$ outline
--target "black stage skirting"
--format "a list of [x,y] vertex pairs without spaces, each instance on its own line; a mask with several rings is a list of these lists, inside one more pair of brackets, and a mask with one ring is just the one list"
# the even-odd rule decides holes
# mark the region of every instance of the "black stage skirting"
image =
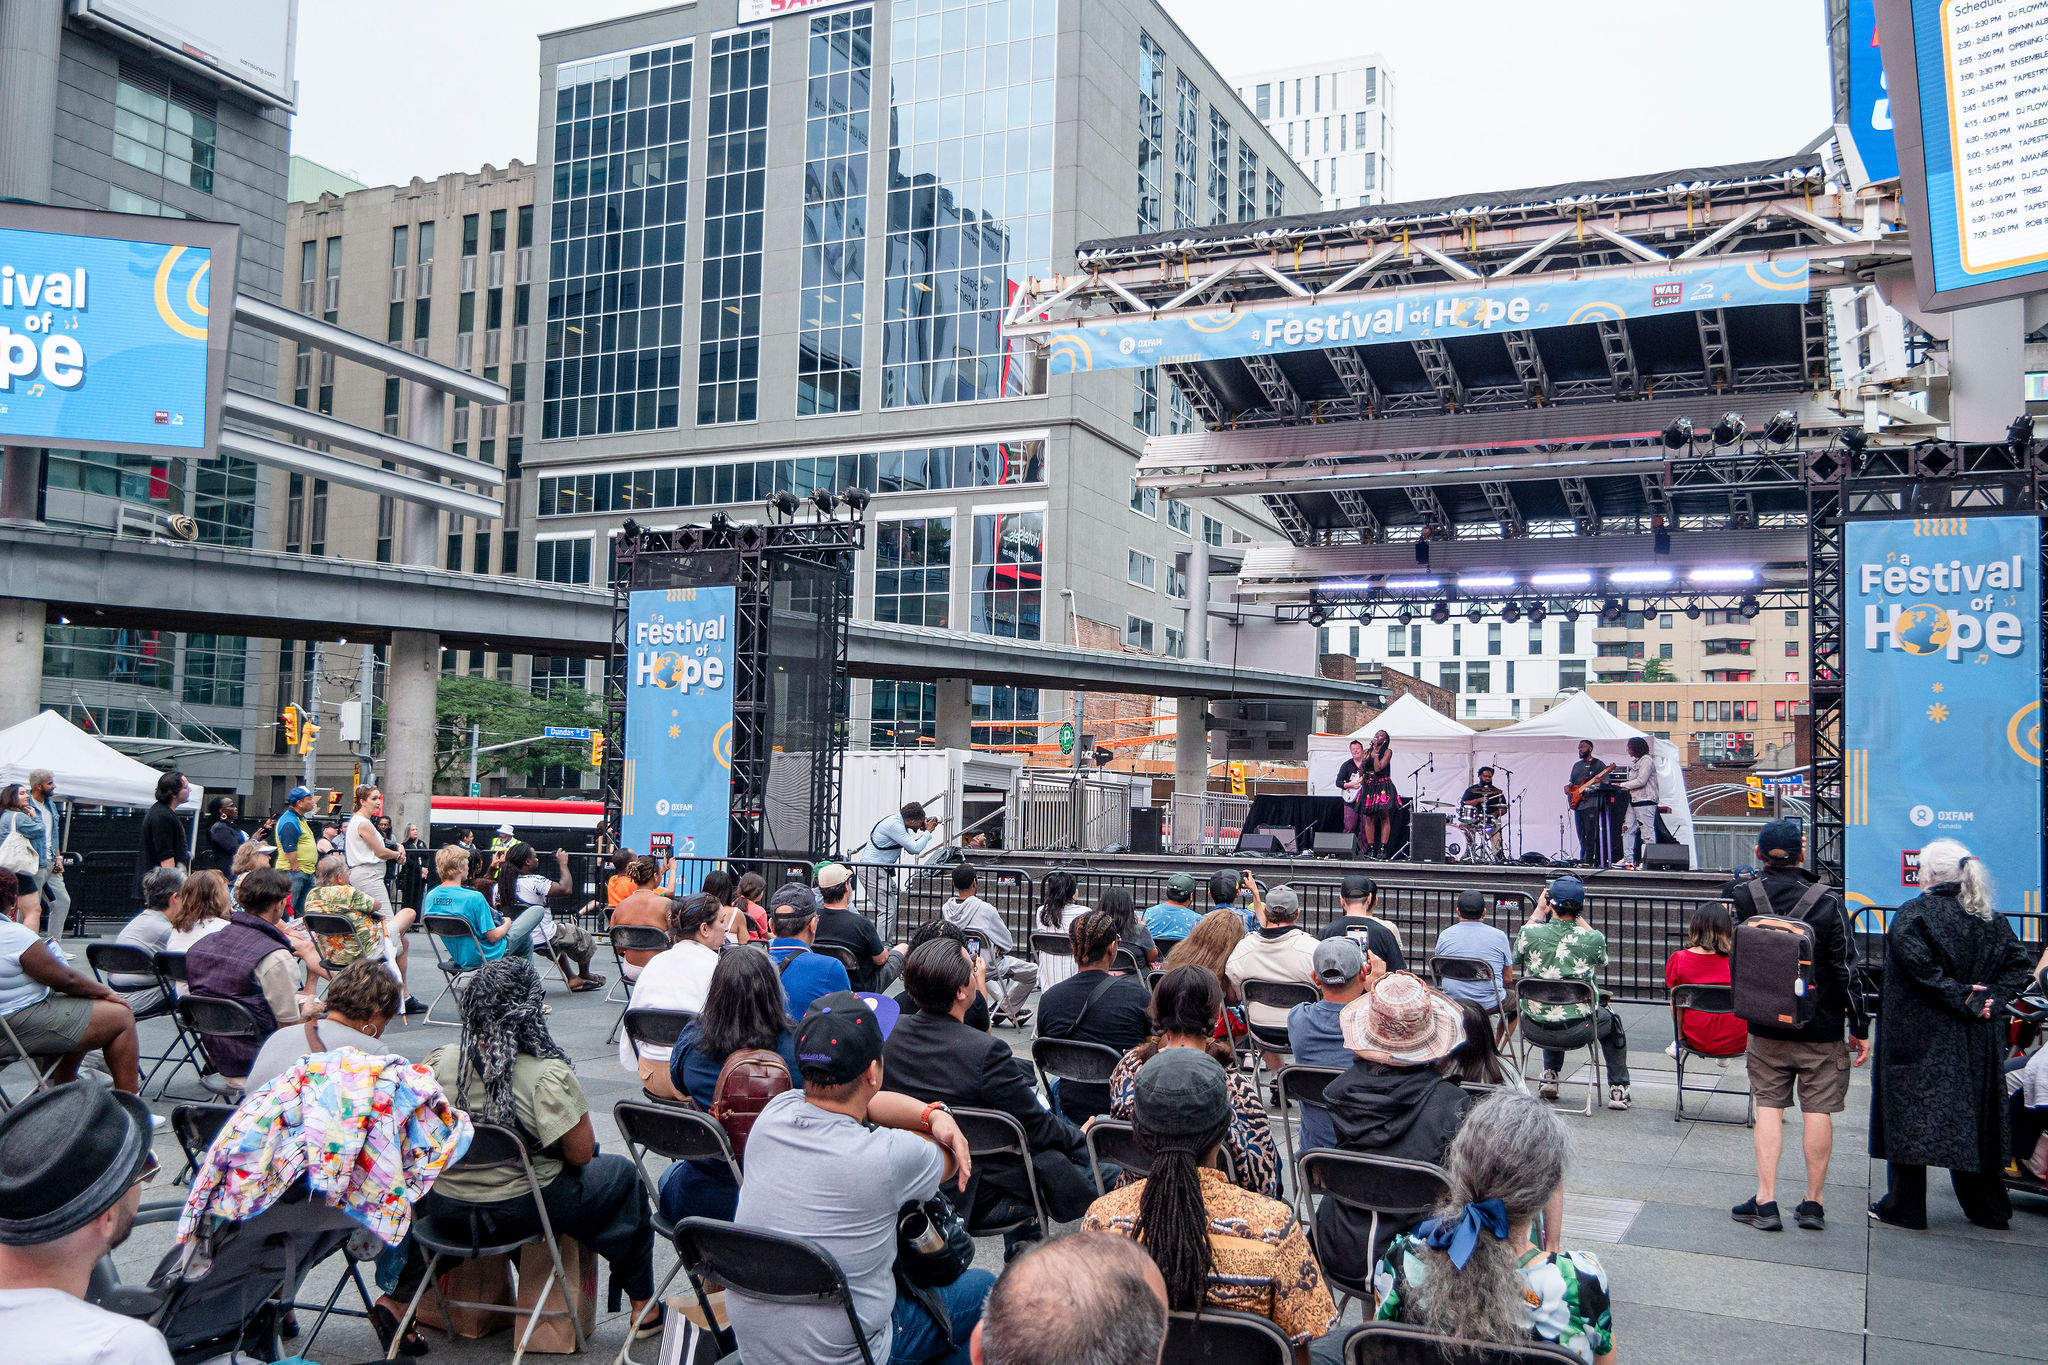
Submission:
[[[1344,801],[1330,796],[1264,794],[1253,797],[1241,830],[1253,834],[1264,827],[1294,828],[1302,846],[1310,846],[1314,832],[1343,832]],[[1398,849],[1409,841],[1410,801],[1399,797],[1394,811],[1390,836],[1393,846]]]

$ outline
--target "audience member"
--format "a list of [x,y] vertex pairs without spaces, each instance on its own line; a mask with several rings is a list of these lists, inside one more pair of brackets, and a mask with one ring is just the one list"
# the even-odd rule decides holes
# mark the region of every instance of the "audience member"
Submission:
[[[668,929],[673,898],[657,887],[660,873],[659,865],[651,856],[629,857],[622,874],[612,876],[608,884],[608,893],[623,882],[626,893],[611,902],[609,924]],[[635,949],[621,953],[623,975],[628,983],[636,981],[645,965],[656,955],[654,951]]]
[[606,907],[616,911],[638,887],[652,883],[637,881],[631,874],[631,865],[637,860],[630,849],[621,847],[612,851],[605,859],[610,869],[606,884]]
[[[942,1329],[918,1297],[899,1291],[894,1275],[898,1215],[905,1203],[932,1199],[943,1186],[967,1189],[972,1170],[966,1141],[943,1106],[883,1090],[885,1042],[892,1026],[893,1002],[882,996],[875,1004],[843,990],[820,997],[796,1030],[795,1046],[803,1088],[772,1098],[751,1129],[736,1221],[746,1226],[806,1238],[831,1255],[844,1273],[869,1354],[878,1365],[960,1360],[957,1343],[968,1342],[994,1280],[988,1271],[970,1269],[952,1284],[931,1291],[950,1322]],[[746,1365],[853,1365],[862,1358],[845,1311],[837,1304],[772,1302],[729,1291],[727,1313]]]
[[59,1085],[75,1079],[86,1052],[100,1051],[116,1088],[132,1094],[139,1089],[139,1044],[133,1012],[114,988],[72,969],[57,950],[16,918],[16,875],[0,871],[0,1011],[23,1051],[30,1057],[59,1057],[49,1079]]
[[[169,950],[168,943],[173,929],[167,914],[177,893],[186,878],[183,870],[174,866],[169,868],[151,868],[143,878],[143,908],[124,925],[115,938],[116,944],[139,949],[153,956]],[[155,975],[109,974],[108,982],[136,1015],[146,1013],[163,1003],[164,992]]]
[[[1384,965],[1364,955],[1355,940],[1343,936],[1317,942],[1312,965],[1322,1000],[1295,1005],[1288,1013],[1287,1026],[1294,1063],[1343,1070],[1353,1065],[1354,1057],[1344,1039],[1341,1017],[1345,1007],[1365,993],[1384,975]],[[1323,1105],[1302,1102],[1299,1149],[1305,1151],[1337,1145],[1329,1112]]]
[[[1280,884],[1254,905],[1258,930],[1245,936],[1234,948],[1226,964],[1226,977],[1239,996],[1243,996],[1245,983],[1252,980],[1315,987],[1319,984],[1313,961],[1318,940],[1298,927],[1299,900],[1292,888]],[[1269,1029],[1284,1029],[1287,1025],[1287,1012],[1278,1006],[1249,1002],[1245,1005],[1248,1022]],[[1265,1049],[1264,1060],[1268,1071],[1276,1071],[1284,1062],[1283,1054]],[[1256,897],[1256,884],[1251,882]]]
[[[735,951],[720,955],[698,1018],[686,1026],[669,1058],[667,1078],[671,1097],[692,1102],[703,1112],[713,1112],[718,1079],[729,1058],[750,1050],[779,1055],[794,1087],[802,1085],[792,1027],[784,1011],[784,997],[775,970],[764,953]],[[724,1161],[676,1161],[663,1176],[658,1190],[662,1216],[671,1221],[694,1215],[731,1220],[741,1190]],[[734,1154],[744,1162],[743,1148]]]
[[[913,951],[904,972],[905,992],[917,1002],[918,1012],[899,1019],[884,1049],[888,1072],[903,1091],[921,1100],[1006,1112],[1018,1121],[1030,1146],[1038,1188],[1050,1217],[1063,1223],[1079,1217],[1094,1197],[1083,1130],[1043,1106],[1033,1088],[1030,1075],[1000,1038],[973,1030],[964,1023],[965,1011],[983,992],[982,962],[952,940],[935,938]],[[983,1160],[963,1204],[974,1224],[1006,1221],[1031,1207],[1031,1188],[1020,1159],[995,1155]],[[1006,1251],[1045,1235],[1044,1229],[1029,1225],[1005,1234]]]
[[[406,934],[417,917],[410,907],[385,914],[388,899],[381,902],[352,881],[351,871],[342,855],[329,854],[316,864],[316,884],[305,900],[305,911],[341,916],[351,923],[352,933],[321,938],[321,951],[336,970],[368,957],[383,963],[386,959],[385,943],[389,942],[401,986],[406,979],[407,957]],[[426,1006],[410,998],[405,1003],[406,1013],[424,1013]],[[365,864],[380,875],[377,885],[382,886],[380,866]]]
[[[259,867],[271,867],[276,850],[273,845],[258,839],[246,840],[237,848],[228,870],[228,882],[231,894],[238,888],[241,880],[249,872]],[[308,890],[312,881],[308,878]]]
[[315,803],[314,793],[305,785],[296,785],[286,793],[284,810],[279,813],[275,830],[278,853],[277,867],[290,875],[294,915],[302,911],[305,898],[314,885],[314,872],[320,853],[310,817]]
[[1219,870],[1211,874],[1208,886],[1211,902],[1211,911],[1229,909],[1239,917],[1247,933],[1256,931],[1258,924],[1250,902],[1240,905],[1237,900],[1242,895],[1256,896],[1250,873],[1226,870]]
[[31,1094],[0,1116],[0,1333],[10,1359],[42,1365],[172,1365],[165,1338],[146,1322],[85,1302],[97,1266],[129,1237],[139,1207],[141,1185],[155,1176],[150,1110],[136,1095],[89,1084],[65,1084]]
[[[1053,870],[1044,874],[1040,881],[1041,903],[1033,925],[1035,931],[1066,933],[1074,920],[1090,908],[1073,903],[1079,884],[1072,872]],[[1076,967],[1071,958],[1054,954],[1040,955],[1038,963],[1040,990],[1047,990],[1074,974]]]
[[1373,1274],[1378,1319],[1411,1323],[1453,1338],[1513,1345],[1531,1340],[1562,1347],[1589,1365],[1611,1365],[1615,1358],[1607,1273],[1593,1254],[1537,1247],[1530,1234],[1536,1215],[1560,1208],[1568,1144],[1562,1122],[1547,1106],[1515,1090],[1493,1094],[1474,1106],[1451,1143],[1445,1162],[1450,1191],[1433,1218],[1395,1241]]
[[821,905],[815,937],[816,943],[828,943],[848,950],[856,964],[849,974],[854,990],[879,993],[886,990],[902,974],[907,945],[899,944],[892,949],[885,943],[873,923],[850,907],[854,876],[849,868],[839,863],[826,863],[816,872],[816,885]]
[[1196,878],[1188,872],[1176,872],[1168,878],[1164,894],[1165,899],[1146,909],[1144,918],[1148,932],[1156,942],[1167,941],[1176,944],[1191,933],[1202,916],[1192,907],[1197,888]]
[[972,1365],[1158,1365],[1163,1352],[1168,1308],[1166,1286],[1156,1263],[1130,1239],[1109,1233],[1079,1232],[1045,1242],[1010,1261],[990,1294],[970,1344]]
[[1455,1051],[1438,1066],[1439,1073],[1454,1081],[1476,1085],[1503,1086],[1525,1089],[1525,1081],[1517,1068],[1499,1049],[1492,1017],[1472,1001],[1453,1001],[1460,1008],[1463,1018],[1463,1040]]
[[1197,922],[1195,929],[1169,952],[1166,965],[1169,970],[1181,966],[1200,966],[1210,971],[1224,987],[1226,1003],[1236,1004],[1237,995],[1227,978],[1227,964],[1234,951],[1245,936],[1244,921],[1233,908],[1227,912],[1213,911]]
[[735,901],[743,910],[751,927],[752,937],[765,945],[773,936],[765,905],[767,894],[766,880],[757,872],[749,871],[741,875],[735,889]]
[[769,954],[778,969],[787,1001],[787,1013],[793,1021],[802,1019],[814,1001],[823,995],[851,991],[850,981],[845,968],[837,959],[811,951],[818,924],[819,900],[816,892],[801,883],[791,882],[776,890],[769,906],[775,937],[769,945]]
[[1339,887],[1341,914],[1319,931],[1318,937],[1326,939],[1347,935],[1358,940],[1362,949],[1381,960],[1392,973],[1407,970],[1397,929],[1385,919],[1377,915],[1378,889],[1373,879],[1363,874],[1350,874],[1343,878]]
[[[1109,913],[1095,910],[1073,921],[1068,933],[1076,974],[1046,992],[1040,1001],[1038,1037],[1096,1043],[1115,1048],[1121,1055],[1142,1044],[1149,1035],[1151,992],[1137,977],[1113,972],[1120,940]],[[1110,1110],[1110,1089],[1107,1082],[1057,1081],[1058,1110],[1076,1125]]]
[[[1518,930],[1514,943],[1514,969],[1521,979],[1578,980],[1592,986],[1598,1001],[1597,969],[1608,962],[1605,936],[1579,922],[1584,903],[1584,884],[1575,876],[1556,878],[1540,896],[1527,922]],[[1543,1049],[1544,1066],[1538,1093],[1543,1100],[1556,1099],[1565,1049],[1585,1046],[1597,1038],[1607,1072],[1609,1109],[1626,1110],[1631,1105],[1626,1036],[1619,1017],[1603,1006],[1537,1004],[1525,1001],[1520,1012],[1523,1036]]]
[[171,932],[166,940],[164,951],[176,953],[187,952],[199,941],[226,928],[235,905],[231,900],[226,883],[217,872],[210,876],[202,872],[185,876],[174,895],[166,913]]
[[[935,938],[949,939],[972,953],[973,948],[968,935],[956,926],[942,919],[926,920],[913,932],[909,941],[911,951]],[[979,1032],[988,1033],[993,1025],[987,997],[971,1002],[963,1022]],[[895,999],[903,1016],[918,1012],[917,1002],[907,994],[899,994]]]
[[[155,802],[146,811],[141,828],[131,895],[139,899],[141,878],[151,867],[177,865],[189,869],[190,859],[184,828],[176,813],[178,807],[190,798],[190,785],[180,772],[173,770],[161,774],[155,785]],[[33,895],[26,887],[23,894]]]
[[[227,926],[195,943],[186,953],[187,984],[194,995],[228,999],[246,1008],[257,1022],[259,1040],[284,1027],[296,1025],[301,1017],[297,977],[292,965],[297,950],[280,925],[290,905],[290,878],[275,869],[260,869],[243,879],[241,907],[229,914]],[[205,1039],[205,1051],[220,1074],[238,1089],[246,1077],[260,1044],[258,1040],[218,1036]],[[219,883],[218,873],[201,872],[189,878],[180,896],[189,895],[197,884]]]
[[990,903],[978,897],[978,871],[971,863],[960,863],[951,870],[954,894],[940,909],[943,918],[966,934],[970,949],[983,959],[986,980],[1005,983],[997,1011],[1020,1030],[1030,1024],[1030,1011],[1022,1007],[1040,981],[1038,967],[1032,962],[1012,955],[1016,945],[1000,913]]
[[[624,1292],[637,1316],[653,1296],[652,1259],[653,1228],[646,1195],[633,1162],[623,1155],[599,1154],[585,1096],[568,1058],[548,1033],[544,989],[529,960],[507,957],[481,966],[459,996],[460,1041],[434,1049],[424,1059],[451,1102],[469,1112],[472,1121],[508,1127],[524,1139],[552,1233],[574,1238],[609,1263],[612,1284]],[[523,1171],[500,1168],[471,1172],[457,1166],[445,1171],[416,1207],[416,1216],[463,1220],[473,1213],[499,1238],[510,1241],[542,1231]],[[424,1271],[424,1259],[415,1252],[401,1277],[398,1296],[409,1299]],[[658,1336],[662,1318],[650,1314],[637,1337]]]
[[1109,915],[1115,923],[1120,941],[1134,950],[1143,964],[1152,965],[1158,963],[1159,953],[1142,917],[1137,913],[1134,899],[1128,889],[1120,885],[1113,885],[1105,888],[1097,899],[1096,910]]
[[1234,1122],[1234,1099],[1225,1068],[1197,1049],[1175,1046],[1152,1056],[1138,1070],[1134,1083],[1136,1139],[1151,1163],[1146,1178],[1106,1194],[1089,1207],[1083,1220],[1084,1230],[1112,1232],[1142,1244],[1160,1268],[1172,1310],[1199,1312],[1205,1307],[1251,1313],[1269,1318],[1299,1349],[1328,1330],[1339,1318],[1307,1239],[1289,1204],[1233,1186],[1218,1167],[1218,1155]]
[[[652,1009],[696,1013],[702,1010],[725,943],[725,920],[735,912],[724,909],[710,896],[700,894],[668,902],[672,915],[666,928],[673,946],[653,957],[641,972],[630,993],[628,1009]],[[665,1099],[681,1100],[670,1081],[671,1048],[655,1044],[635,1041],[621,1028],[618,1041],[620,1064],[638,1074],[644,1089]]]
[[452,964],[459,969],[473,970],[485,961],[496,961],[512,950],[531,958],[530,936],[513,936],[518,927],[515,922],[498,920],[482,893],[467,884],[475,854],[458,843],[436,850],[433,867],[440,882],[422,897],[421,915],[448,915],[467,921],[476,935],[477,944],[461,938],[447,938],[440,940]]
[[1223,988],[1215,973],[1202,966],[1170,965],[1155,989],[1151,1005],[1153,1036],[1124,1056],[1111,1077],[1111,1112],[1116,1119],[1131,1121],[1136,1111],[1136,1076],[1145,1063],[1163,1052],[1181,1048],[1202,1052],[1225,1066],[1231,1117],[1223,1143],[1230,1156],[1237,1184],[1246,1190],[1276,1200],[1282,1191],[1277,1148],[1264,1107],[1250,1079],[1234,1068],[1235,1057],[1229,1045],[1216,1039],[1215,1030],[1223,1009]]
[[[1697,984],[1724,986],[1730,985],[1730,952],[1732,944],[1732,920],[1726,904],[1716,901],[1703,903],[1690,917],[1685,946],[1667,958],[1664,976],[1667,990],[1680,985]],[[1719,1056],[1743,1054],[1747,1047],[1748,1029],[1744,1020],[1735,1014],[1686,1011],[1680,1016],[1680,1032],[1688,1048]]]
[[309,1054],[349,1047],[380,1056],[395,1051],[382,1043],[382,1034],[399,1012],[399,987],[380,960],[368,960],[341,969],[331,979],[324,999],[296,1024],[280,1028],[263,1041],[249,1069],[245,1087],[251,1093]]
[[518,924],[530,924],[528,936],[533,954],[544,954],[559,963],[571,993],[602,989],[607,979],[589,972],[589,963],[596,950],[592,935],[572,921],[558,919],[548,910],[550,896],[570,894],[575,889],[566,852],[558,850],[554,856],[559,876],[552,882],[538,871],[540,854],[524,842],[513,842],[506,850],[497,874],[494,905],[501,914],[517,918]]
[[[1435,1069],[1463,1040],[1463,1017],[1457,1005],[1409,973],[1385,975],[1370,991],[1345,1007],[1340,1017],[1345,1042],[1355,1057],[1349,1069],[1327,1086],[1325,1097],[1339,1149],[1439,1164],[1471,1101],[1465,1092]],[[1333,1200],[1324,1200],[1316,1217],[1316,1243],[1323,1261],[1353,1282],[1366,1280],[1394,1234],[1407,1229],[1383,1216],[1374,1237],[1371,1215]]]
[[1456,899],[1457,921],[1439,932],[1432,954],[1485,961],[1493,970],[1492,984],[1448,978],[1440,982],[1441,991],[1456,1001],[1469,1001],[1488,1009],[1504,1005],[1512,979],[1513,953],[1511,941],[1503,931],[1485,922],[1488,911],[1486,896],[1475,889],[1461,892]]

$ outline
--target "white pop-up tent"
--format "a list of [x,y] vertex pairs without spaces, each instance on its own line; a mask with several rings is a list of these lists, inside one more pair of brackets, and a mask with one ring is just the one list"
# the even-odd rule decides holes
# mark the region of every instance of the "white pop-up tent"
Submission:
[[[26,782],[31,771],[45,768],[57,777],[57,798],[74,802],[145,808],[153,803],[160,771],[120,752],[82,730],[54,711],[47,710],[0,733],[0,784]],[[191,783],[191,795],[179,810],[198,811],[205,793],[198,783]]]
[[1657,739],[1619,720],[1581,691],[1541,714],[1503,728],[1474,735],[1473,768],[1494,764],[1497,784],[1512,789],[1511,830],[1519,831],[1510,851],[1577,858],[1580,852],[1575,822],[1565,787],[1581,739],[1594,742],[1596,759],[1628,767],[1627,739],[1641,736],[1649,741],[1659,777],[1659,804],[1670,809],[1663,819],[1673,838],[1696,853],[1680,749],[1669,741]]
[[1471,758],[1476,731],[1438,712],[1411,694],[1404,694],[1352,735],[1311,735],[1308,741],[1307,775],[1310,794],[1320,796],[1342,796],[1334,783],[1337,771],[1349,755],[1349,743],[1355,739],[1369,746],[1376,731],[1387,731],[1394,754],[1393,779],[1402,797],[1419,799],[1453,806],[1471,781]]

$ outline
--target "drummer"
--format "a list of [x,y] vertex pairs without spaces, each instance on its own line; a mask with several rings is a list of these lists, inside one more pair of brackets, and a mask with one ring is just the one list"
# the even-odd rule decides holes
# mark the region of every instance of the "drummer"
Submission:
[[1495,769],[1491,764],[1478,768],[1476,782],[1466,788],[1460,799],[1460,820],[1474,836],[1484,833],[1497,856],[1501,848],[1501,827],[1507,808],[1506,796],[1493,780]]

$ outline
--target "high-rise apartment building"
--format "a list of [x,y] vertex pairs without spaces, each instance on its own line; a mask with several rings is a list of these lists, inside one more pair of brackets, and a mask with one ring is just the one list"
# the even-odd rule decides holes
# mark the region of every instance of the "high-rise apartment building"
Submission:
[[1236,92],[1300,168],[1311,176],[1326,210],[1394,201],[1394,77],[1379,54],[1370,55],[1267,70],[1233,76]]
[[[1277,534],[1257,503],[1178,504],[1132,485],[1146,434],[1193,419],[1157,374],[1048,377],[1040,356],[1003,336],[1002,315],[1024,279],[1071,268],[1077,243],[1164,226],[1266,217],[1314,205],[1315,188],[1154,0],[905,0],[770,6],[718,0],[543,34],[535,279],[545,289],[544,340],[529,387],[520,543],[535,576],[566,583],[605,583],[616,531],[628,517],[653,527],[705,521],[714,510],[758,520],[770,495],[863,487],[874,496],[853,592],[857,617],[1052,643],[1101,638],[1106,624],[1131,647],[1169,656],[1184,651],[1188,611],[1175,557],[1199,536],[1216,545]],[[937,704],[931,683],[882,681],[853,687],[856,743],[932,733]],[[975,689],[977,722],[1036,721],[1068,707],[1021,682]]]

